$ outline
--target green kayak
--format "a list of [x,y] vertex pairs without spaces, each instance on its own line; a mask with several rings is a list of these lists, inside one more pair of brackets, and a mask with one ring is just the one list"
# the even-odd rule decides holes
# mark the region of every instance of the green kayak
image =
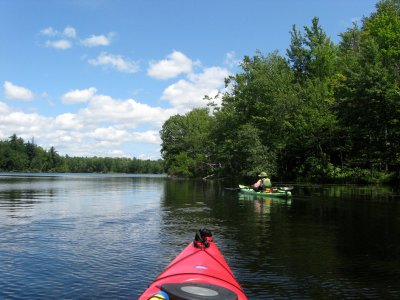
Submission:
[[288,198],[292,195],[290,191],[293,187],[284,187],[275,189],[274,188],[272,192],[259,191],[255,191],[251,188],[247,186],[241,185],[239,185],[240,190],[242,193],[260,196],[267,197],[271,197]]

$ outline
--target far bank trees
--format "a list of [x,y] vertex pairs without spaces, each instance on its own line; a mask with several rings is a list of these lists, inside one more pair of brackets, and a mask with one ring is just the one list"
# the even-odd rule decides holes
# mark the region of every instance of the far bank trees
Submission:
[[278,178],[321,181],[374,182],[389,174],[393,180],[398,180],[400,164],[400,0],[382,0],[376,6],[376,12],[363,19],[361,26],[355,24],[341,35],[341,41],[335,45],[320,26],[318,18],[313,18],[310,26],[305,26],[300,30],[293,26],[291,32],[291,42],[284,57],[275,52],[264,55],[259,51],[252,57],[246,56],[241,63],[242,71],[226,79],[228,90],[222,97],[222,105],[210,113],[205,109],[196,109],[183,116],[173,116],[165,123],[161,132],[162,143],[162,154],[165,159],[168,173],[187,177],[224,176],[253,176],[263,170]]
[[159,174],[164,173],[164,164],[162,160],[153,161],[149,160],[142,160],[134,158],[89,157],[78,157],[60,156],[54,147],[50,147],[48,151],[36,145],[33,140],[26,142],[21,138],[14,134],[8,140],[0,141],[0,172],[51,172],[64,173],[68,172],[75,173],[134,173]]

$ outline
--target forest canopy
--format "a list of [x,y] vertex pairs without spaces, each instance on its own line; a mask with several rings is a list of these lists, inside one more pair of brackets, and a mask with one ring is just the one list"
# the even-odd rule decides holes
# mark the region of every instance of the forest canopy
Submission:
[[7,141],[0,141],[0,172],[53,172],[64,173],[68,172],[77,173],[121,173],[160,174],[164,172],[164,167],[162,159],[156,161],[125,158],[95,157],[72,157],[59,155],[53,146],[48,151],[36,145],[33,140],[26,142],[21,138],[14,134]]
[[209,101],[209,109],[194,109],[186,114],[173,116],[165,122],[160,133],[162,141],[161,154],[165,161],[168,174],[187,177],[225,177],[235,175],[243,177],[254,176],[261,171],[266,171],[274,178],[331,182],[369,182],[399,180],[400,154],[400,0],[382,0],[376,4],[376,11],[341,34],[337,45],[327,36],[316,17],[311,20],[311,24],[300,29],[294,24],[290,32],[291,42],[284,57],[276,52],[264,54],[259,51],[253,56],[245,56],[240,64],[241,72],[226,79],[227,91],[222,94],[222,105],[217,107],[209,96],[204,97]]

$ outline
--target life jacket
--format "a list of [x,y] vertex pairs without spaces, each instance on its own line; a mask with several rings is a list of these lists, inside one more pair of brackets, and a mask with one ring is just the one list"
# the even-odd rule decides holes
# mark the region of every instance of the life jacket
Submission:
[[265,188],[270,188],[272,185],[270,179],[265,177],[266,178],[262,178],[262,187]]

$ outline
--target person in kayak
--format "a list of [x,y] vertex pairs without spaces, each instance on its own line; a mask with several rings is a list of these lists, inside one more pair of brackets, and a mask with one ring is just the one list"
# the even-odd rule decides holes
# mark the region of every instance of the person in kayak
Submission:
[[259,177],[258,181],[251,186],[255,191],[263,191],[267,189],[270,189],[272,186],[271,180],[268,177],[267,173],[266,172],[262,172],[257,176]]

